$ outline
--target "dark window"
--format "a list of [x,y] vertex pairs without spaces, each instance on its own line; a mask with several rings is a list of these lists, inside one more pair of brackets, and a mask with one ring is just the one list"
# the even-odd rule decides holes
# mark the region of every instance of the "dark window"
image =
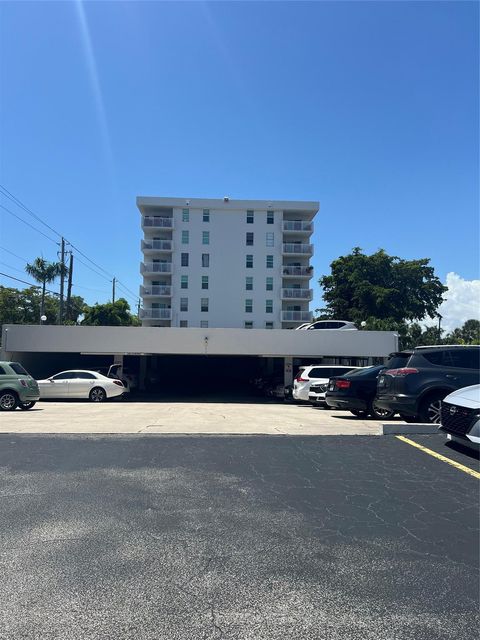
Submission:
[[53,380],[75,379],[77,373],[73,372],[63,372],[52,377]]
[[273,268],[273,255],[267,255],[266,258],[266,268]]
[[75,378],[80,379],[96,379],[96,376],[90,373],[86,372],[76,372],[75,374]]
[[203,221],[205,222],[209,222],[210,220],[210,210],[208,209],[203,209]]
[[21,375],[29,375],[27,371],[18,363],[14,362],[13,362],[9,364],[11,365],[10,366],[16,374]]
[[253,268],[253,255],[251,254],[247,254],[246,257],[246,268]]
[[309,378],[327,378],[331,377],[332,373],[330,368],[313,368],[308,375]]
[[5,368],[0,367],[0,375],[7,375],[4,369]]
[[432,364],[440,366],[445,363],[444,362],[444,352],[440,350],[435,350],[437,351],[426,352],[428,353],[423,353],[419,352],[419,354],[423,356],[426,360]]
[[254,223],[254,211],[252,210],[247,210],[246,222],[249,223]]
[[181,266],[188,267],[189,265],[189,254],[187,253],[181,253]]
[[247,232],[246,235],[246,245],[249,246],[253,246],[254,242],[254,233],[252,232]]
[[471,369],[479,369],[479,359],[480,349],[457,349],[453,350],[445,351],[444,366]]
[[273,224],[274,222],[274,212],[270,211],[268,212],[267,213],[267,224]]

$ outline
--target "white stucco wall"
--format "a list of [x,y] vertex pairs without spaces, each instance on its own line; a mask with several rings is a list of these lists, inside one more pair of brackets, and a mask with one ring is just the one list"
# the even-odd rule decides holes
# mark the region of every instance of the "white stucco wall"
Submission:
[[21,325],[4,325],[2,333],[2,359],[8,359],[8,354],[27,352],[137,354],[178,354],[243,355],[309,357],[333,356],[344,357],[384,357],[398,348],[396,334],[392,332],[346,331],[307,331],[224,329],[129,327],[84,327]]

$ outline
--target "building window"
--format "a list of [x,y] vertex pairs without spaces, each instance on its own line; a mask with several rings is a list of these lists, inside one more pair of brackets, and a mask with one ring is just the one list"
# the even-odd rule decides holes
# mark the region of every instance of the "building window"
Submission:
[[182,275],[181,278],[181,289],[188,289],[188,276],[186,275]]
[[182,212],[182,222],[189,222],[189,209],[183,209]]
[[246,222],[249,223],[253,224],[254,222],[254,211],[252,210],[247,210],[246,218]]
[[203,253],[202,256],[202,267],[209,267],[209,260],[210,254],[206,253]]
[[204,245],[209,245],[210,235],[209,231],[203,231],[202,234],[202,244]]
[[209,310],[209,299],[207,298],[201,298],[201,312],[208,312]]
[[201,284],[201,288],[204,289],[208,289],[209,287],[209,280],[208,276],[202,276]]
[[187,312],[188,310],[188,298],[180,298],[180,311],[183,312]]
[[251,299],[246,299],[245,302],[245,312],[250,313],[254,312],[253,311],[253,300]]
[[274,222],[274,212],[272,211],[268,211],[267,214],[267,224],[273,224]]
[[273,291],[273,277],[267,277],[266,280],[266,290],[269,291]]
[[245,329],[253,329],[253,322],[251,321],[245,321],[244,326]]
[[200,323],[200,328],[208,328],[208,321],[204,320],[201,320]]
[[188,327],[188,321],[186,320],[180,320],[179,326],[184,328]]
[[246,268],[253,268],[253,256],[252,254],[248,254],[247,256],[246,254]]
[[188,244],[189,242],[189,231],[187,230],[182,230],[181,239],[182,244]]
[[273,329],[274,325],[274,323],[270,321],[269,323],[268,320],[265,324],[265,329]]
[[189,253],[181,253],[181,266],[186,267],[190,266],[189,265]]
[[273,255],[267,255],[266,258],[266,268],[273,268]]
[[265,309],[266,313],[273,313],[273,300],[266,300],[266,305]]
[[254,242],[254,233],[252,232],[247,232],[246,235],[246,245],[249,246],[253,246]]
[[274,233],[272,232],[267,232],[266,235],[266,246],[269,247],[273,247],[274,245]]
[[253,277],[246,277],[246,281],[245,288],[247,290],[253,290]]
[[209,222],[210,220],[210,210],[208,209],[203,209],[203,222]]

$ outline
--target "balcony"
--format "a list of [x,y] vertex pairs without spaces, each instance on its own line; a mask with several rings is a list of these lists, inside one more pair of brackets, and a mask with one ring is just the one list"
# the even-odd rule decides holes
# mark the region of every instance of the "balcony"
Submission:
[[309,289],[297,288],[290,287],[288,288],[282,288],[282,299],[291,300],[305,300],[309,301],[313,299],[313,289]]
[[171,297],[172,293],[171,292],[171,286],[167,285],[153,285],[149,287],[147,286],[140,286],[140,295],[142,298],[157,297]]
[[152,262],[141,263],[141,268],[140,270],[142,274],[160,274],[158,273],[167,274],[172,274],[172,263],[168,262],[163,263],[159,262],[160,263]]
[[309,266],[293,266],[283,265],[283,278],[311,278],[313,274],[313,267]]
[[311,322],[313,317],[313,312],[309,311],[282,311],[282,322],[297,322],[301,323],[306,322]]
[[174,225],[173,217],[147,216],[142,217],[142,228],[163,229],[173,229],[173,223]]
[[282,251],[284,255],[309,256],[313,255],[313,244],[293,243],[284,243]]
[[141,245],[141,250],[146,254],[156,253],[161,252],[173,252],[173,244],[171,240],[142,240]]
[[283,221],[283,231],[287,233],[302,234],[306,234],[310,235],[313,231],[313,222],[309,221],[291,220]]
[[140,316],[142,320],[150,320],[148,319],[157,320],[171,320],[172,314],[172,309],[154,309],[148,308],[150,309],[144,309],[140,310]]

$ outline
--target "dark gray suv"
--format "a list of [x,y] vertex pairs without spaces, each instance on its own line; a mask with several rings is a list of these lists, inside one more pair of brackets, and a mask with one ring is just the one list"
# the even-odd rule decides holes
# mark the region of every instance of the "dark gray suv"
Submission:
[[445,396],[460,388],[480,383],[480,346],[441,346],[417,347],[402,368],[385,370],[378,378],[376,403],[378,407],[396,412],[407,422],[439,423],[441,416],[441,402]]

